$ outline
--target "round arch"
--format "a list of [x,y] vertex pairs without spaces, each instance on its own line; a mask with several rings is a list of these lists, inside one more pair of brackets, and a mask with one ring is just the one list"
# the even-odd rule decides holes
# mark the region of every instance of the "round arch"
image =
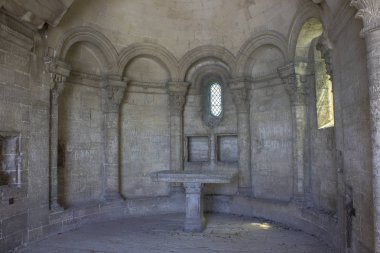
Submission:
[[119,58],[118,64],[118,68],[117,73],[122,76],[128,64],[134,59],[138,57],[144,57],[152,58],[165,68],[168,72],[172,81],[178,81],[178,62],[172,53],[165,48],[159,45],[151,43],[137,43],[129,46],[122,51]]
[[296,54],[296,50],[298,38],[303,26],[309,19],[314,18],[319,19],[323,25],[320,13],[320,11],[316,5],[312,3],[308,3],[303,7],[299,13],[294,19],[288,33],[288,50],[289,54],[292,58],[290,59],[294,61],[294,58]]
[[65,33],[61,41],[57,50],[57,54],[60,59],[64,60],[66,57],[68,52],[73,45],[77,43],[84,42],[96,47],[101,52],[103,57],[107,62],[108,70],[112,71],[116,66],[118,54],[112,43],[100,32],[90,27],[84,26],[85,27],[80,27],[72,29]]
[[287,41],[285,37],[281,34],[275,31],[267,31],[257,34],[245,43],[243,45],[239,51],[237,59],[237,65],[233,76],[237,77],[250,75],[248,67],[250,66],[250,58],[254,52],[258,49],[263,46],[274,46],[280,51],[283,56],[285,62],[290,61],[290,56],[288,52],[287,45]]
[[180,80],[185,80],[188,73],[192,66],[203,60],[210,60],[215,59],[213,60],[219,61],[228,66],[230,72],[232,73],[236,65],[236,60],[233,54],[226,49],[222,47],[218,46],[201,46],[191,50],[185,54],[182,58],[180,62],[179,69],[179,76]]

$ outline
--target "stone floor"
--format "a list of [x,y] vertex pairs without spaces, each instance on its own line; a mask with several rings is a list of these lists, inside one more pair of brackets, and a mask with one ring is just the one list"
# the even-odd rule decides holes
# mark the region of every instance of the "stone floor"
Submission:
[[316,238],[299,231],[290,229],[256,219],[233,216],[211,214],[207,216],[208,222],[207,229],[202,233],[188,233],[182,232],[183,220],[183,215],[177,214],[175,215],[163,215],[151,217],[129,218],[113,221],[84,225],[79,229],[54,236],[44,240],[30,244],[29,246],[18,251],[20,253],[62,253],[66,252],[81,253],[112,253],[116,252],[137,253],[171,253],[175,252],[182,253],[231,253],[244,252],[267,253],[333,253],[328,247]]

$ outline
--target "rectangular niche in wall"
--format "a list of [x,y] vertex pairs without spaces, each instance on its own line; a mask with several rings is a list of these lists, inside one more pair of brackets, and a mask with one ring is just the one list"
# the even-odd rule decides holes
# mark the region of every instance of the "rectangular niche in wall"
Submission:
[[188,136],[187,139],[187,151],[188,157],[187,161],[190,162],[208,162],[209,160],[209,137],[207,136]]
[[229,135],[225,134],[227,135],[218,135],[217,138],[217,148],[216,146],[217,154],[217,158],[218,162],[227,162],[231,163],[238,162],[238,140],[237,135]]
[[8,185],[9,186],[18,186],[20,183],[20,163],[19,165],[20,157],[20,149],[19,145],[20,143],[20,139],[18,134],[9,133],[5,132],[0,132],[0,186]]

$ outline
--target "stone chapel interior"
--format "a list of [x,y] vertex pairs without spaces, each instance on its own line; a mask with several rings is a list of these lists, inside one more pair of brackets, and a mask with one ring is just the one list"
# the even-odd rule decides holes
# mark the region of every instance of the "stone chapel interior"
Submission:
[[178,173],[197,171],[203,174],[229,173],[236,176],[221,184],[200,183],[200,199],[207,217],[231,217],[258,218],[314,236],[334,252],[345,253],[380,253],[380,0],[82,0],[0,0],[0,252],[14,252],[61,233],[68,234],[92,223],[128,219],[170,215],[185,215],[188,186],[179,182],[162,182],[153,179],[158,171]]

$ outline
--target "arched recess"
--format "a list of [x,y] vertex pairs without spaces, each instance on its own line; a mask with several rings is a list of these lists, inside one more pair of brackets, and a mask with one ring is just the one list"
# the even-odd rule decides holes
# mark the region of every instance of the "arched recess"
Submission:
[[[296,77],[295,82],[296,88],[291,91],[295,93],[292,100],[298,105],[293,107],[297,121],[294,121],[297,144],[296,149],[302,151],[297,153],[299,161],[304,161],[303,165],[298,166],[298,171],[304,171],[304,175],[297,180],[303,181],[303,187],[305,192],[305,196],[311,201],[313,205],[319,209],[334,213],[337,207],[337,180],[335,166],[335,141],[333,115],[333,100],[331,72],[327,72],[326,64],[331,63],[331,59],[323,58],[324,57],[331,57],[330,53],[326,55],[319,50],[317,46],[322,41],[327,40],[323,25],[320,19],[309,14],[309,16],[303,16],[303,22],[300,28],[294,48],[294,64]],[[319,125],[319,118],[332,118],[332,122]],[[323,45],[328,50],[332,50],[331,45]],[[303,153],[303,150],[309,150],[308,153]]]
[[69,51],[74,44],[81,43],[85,43],[96,47],[103,56],[106,62],[105,66],[108,72],[113,72],[115,69],[117,64],[118,54],[116,50],[110,41],[103,34],[96,30],[90,27],[84,26],[82,27],[75,28],[65,33],[57,49],[57,55],[59,59],[65,59]]
[[148,58],[153,59],[166,69],[168,72],[172,81],[178,81],[178,62],[172,53],[165,48],[159,45],[150,43],[137,43],[129,46],[122,51],[119,58],[118,63],[118,68],[117,72],[119,75],[123,75],[128,64],[130,64],[135,58],[140,57],[144,57]]
[[[201,168],[208,169],[212,168],[219,169],[226,169],[238,171],[238,161],[237,135],[232,133],[237,133],[237,121],[236,108],[228,84],[232,76],[230,67],[226,63],[219,59],[206,56],[195,61],[188,69],[184,77],[185,81],[191,84],[187,96],[187,100],[184,111],[184,135],[185,159],[184,169],[197,169]],[[215,117],[210,114],[210,90],[210,86],[215,83],[221,85],[221,99],[222,113],[219,117]],[[209,194],[233,194],[237,192],[238,182],[234,181],[232,184],[216,186],[206,186],[205,192]],[[201,149],[201,153],[194,148],[193,143],[197,143]],[[228,152],[222,153],[224,149],[229,149]],[[230,145],[226,147],[227,141]]]
[[190,79],[187,76],[191,68],[196,65],[203,61],[210,61],[221,62],[228,67],[230,73],[233,73],[236,65],[236,60],[233,54],[226,49],[222,47],[218,46],[212,46],[206,45],[208,46],[201,46],[193,49],[188,52],[181,58],[179,66],[179,80],[186,80]]
[[71,65],[71,73],[64,85],[64,89],[59,97],[58,106],[58,196],[62,206],[67,207],[91,201],[98,201],[103,197],[104,160],[104,116],[103,91],[104,83],[103,76],[114,72],[117,61],[117,53],[115,49],[105,36],[92,28],[86,27],[79,27],[65,33],[58,48],[57,57]]
[[[282,56],[283,62],[288,62],[291,58],[288,52],[286,38],[281,34],[275,31],[267,31],[256,35],[246,42],[240,49],[238,54],[236,67],[235,72],[233,76],[237,77],[246,76],[250,76],[251,74],[254,63],[253,54],[254,56],[255,52],[261,48],[268,47],[272,47],[279,52]],[[274,72],[276,71],[274,68]]]
[[167,184],[157,184],[151,181],[146,175],[166,167],[170,164],[170,143],[170,125],[168,121],[169,116],[168,103],[169,97],[167,93],[166,86],[168,81],[178,80],[178,73],[177,71],[178,63],[175,57],[166,49],[160,45],[149,43],[137,43],[129,46],[122,51],[118,63],[118,75],[125,76],[129,82],[126,98],[121,105],[120,110],[120,133],[121,153],[120,157],[121,165],[121,191],[123,196],[127,197],[154,197],[168,194],[169,189]]

